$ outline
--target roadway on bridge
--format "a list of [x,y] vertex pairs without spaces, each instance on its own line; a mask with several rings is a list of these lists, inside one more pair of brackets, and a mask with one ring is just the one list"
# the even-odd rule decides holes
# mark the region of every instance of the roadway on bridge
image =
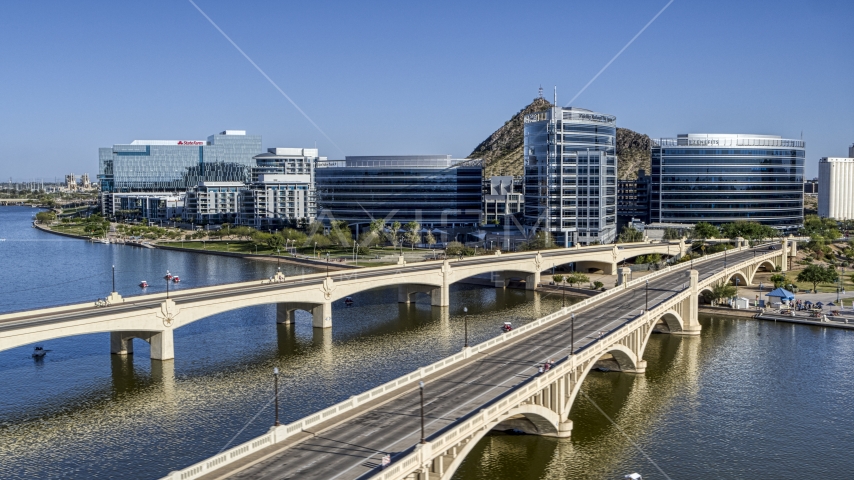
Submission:
[[[77,319],[90,319],[96,322],[99,317],[109,316],[119,312],[132,312],[149,308],[158,308],[164,299],[159,296],[154,299],[142,296],[125,297],[125,303],[98,308],[91,306],[55,313],[46,313],[39,310],[24,312],[17,316],[0,321],[0,332],[17,329],[23,326],[31,326],[64,322]],[[315,276],[308,278],[299,276],[281,283],[259,283],[249,285],[245,282],[230,287],[225,285],[220,290],[199,292],[191,290],[183,291],[179,290],[170,294],[170,298],[180,307],[182,303],[225,298],[244,293],[255,293],[267,291],[285,290],[308,285],[321,285],[325,277]],[[349,271],[339,275],[345,278],[367,279],[389,274],[390,270],[365,269]],[[481,256],[450,262],[452,268],[490,263],[503,259],[501,257]],[[405,272],[431,271],[439,268],[436,263],[403,266],[390,272]],[[576,253],[574,250],[558,249],[539,252],[546,259]],[[585,249],[577,253],[599,252],[613,250],[612,245]],[[619,246],[618,249],[625,250],[649,248],[646,244]],[[537,256],[536,252],[520,257],[529,259]]]
[[[390,454],[393,461],[409,452],[420,441],[419,391],[415,388],[386,403],[325,430],[316,433],[314,437],[292,446],[272,446],[255,455],[256,463],[238,462],[211,473],[202,478],[291,479],[349,479],[366,478],[377,472],[383,455]],[[537,372],[537,365],[549,359],[564,359],[569,353],[571,323],[567,317],[532,333],[509,345],[503,345],[483,354],[467,365],[430,381],[425,388],[425,418],[427,438],[463,420],[532,378]],[[600,332],[609,332],[640,315],[645,305],[645,286],[639,286],[610,298],[603,304],[590,306],[575,316],[575,347],[577,352],[597,341]],[[675,295],[688,285],[687,271],[690,265],[685,264],[682,269],[649,281],[649,308]],[[721,258],[698,263],[695,267],[700,272],[700,281],[723,269],[725,260]],[[727,256],[731,264],[753,257],[751,249]],[[401,375],[413,370],[409,366],[401,365]],[[496,318],[497,332],[503,319]]]

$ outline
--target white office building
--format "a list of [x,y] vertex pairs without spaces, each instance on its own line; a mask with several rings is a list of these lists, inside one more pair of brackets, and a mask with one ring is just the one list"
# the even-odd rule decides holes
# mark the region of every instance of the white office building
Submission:
[[819,178],[818,211],[819,216],[841,220],[849,220],[854,219],[854,144],[849,149],[849,157],[824,157],[819,160]]
[[315,167],[317,162],[327,158],[318,156],[318,149],[290,148],[270,148],[267,152],[253,157],[256,163],[252,170],[252,182],[242,193],[242,211],[239,223],[261,229],[279,229],[285,226],[305,226],[316,218],[315,194]]

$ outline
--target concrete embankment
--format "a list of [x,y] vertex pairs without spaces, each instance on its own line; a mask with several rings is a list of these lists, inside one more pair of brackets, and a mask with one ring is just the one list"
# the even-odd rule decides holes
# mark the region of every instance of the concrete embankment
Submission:
[[[846,316],[828,316],[829,321],[823,322],[818,319],[814,320],[806,317],[783,315],[766,312],[761,314],[757,310],[751,309],[734,309],[726,307],[699,306],[699,311],[703,313],[716,314],[739,317],[752,318],[759,320],[825,327],[847,329],[854,329],[854,317]],[[846,321],[853,323],[846,323]]]

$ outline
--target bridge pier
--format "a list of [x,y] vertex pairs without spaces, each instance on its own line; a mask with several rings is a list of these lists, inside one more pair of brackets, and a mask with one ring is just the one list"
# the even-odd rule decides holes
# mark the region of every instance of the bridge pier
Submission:
[[526,290],[536,290],[537,286],[541,280],[541,272],[536,272],[527,276],[526,277]]
[[788,271],[788,240],[784,238],[781,243],[782,254],[780,259],[781,265],[781,271],[784,272]]
[[631,273],[631,269],[627,267],[623,267],[620,271],[616,282],[616,286],[622,285],[627,286]]
[[688,270],[689,282],[689,294],[685,301],[683,312],[687,313],[683,317],[683,323],[682,330],[677,332],[671,334],[688,336],[699,335],[702,329],[698,319],[698,297],[699,293],[698,282],[698,270]]
[[321,304],[315,304],[292,302],[281,303],[277,304],[277,323],[284,324],[293,324],[295,321],[295,310],[301,310],[306,311],[311,313],[313,318],[312,324],[314,328],[332,328],[332,314],[331,301],[327,301]]
[[153,360],[169,360],[174,358],[174,351],[173,332],[171,329],[158,332],[144,331],[128,331],[110,332],[110,346],[112,354],[125,355],[133,354],[132,338],[139,338],[149,343],[151,347],[150,352],[150,358]]

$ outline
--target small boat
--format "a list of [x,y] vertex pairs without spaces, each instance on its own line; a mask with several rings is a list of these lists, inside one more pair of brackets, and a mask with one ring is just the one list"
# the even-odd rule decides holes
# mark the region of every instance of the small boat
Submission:
[[140,282],[139,285],[142,288],[147,288],[148,286],[148,285],[147,281],[144,280]]
[[344,300],[345,306],[351,306],[355,303],[353,299],[350,297],[346,297]]
[[40,359],[44,357],[49,350],[44,349],[42,346],[36,346],[33,351],[32,356],[33,358]]
[[172,282],[175,283],[179,283],[180,281],[180,280],[179,276],[173,276],[172,278]]
[[512,323],[508,321],[505,321],[502,327],[502,331],[504,332],[508,332],[512,330]]
[[624,478],[626,480],[643,480],[641,475],[637,473],[633,473],[631,474],[625,475]]

